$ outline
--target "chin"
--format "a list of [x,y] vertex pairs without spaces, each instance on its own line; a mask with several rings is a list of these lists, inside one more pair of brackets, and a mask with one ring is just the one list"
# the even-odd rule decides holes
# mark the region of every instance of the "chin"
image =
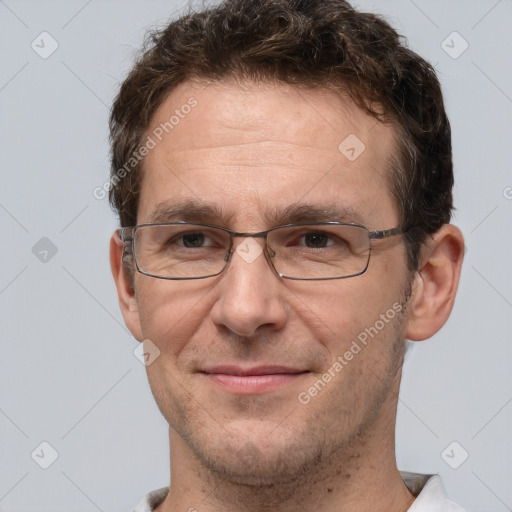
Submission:
[[325,439],[315,439],[311,433],[303,432],[299,429],[292,430],[276,428],[274,424],[275,433],[265,428],[256,433],[252,428],[251,435],[241,429],[235,434],[229,435],[228,431],[224,430],[225,436],[216,435],[210,439],[189,439],[188,443],[203,467],[225,480],[241,485],[261,487],[290,482],[310,472],[318,463],[326,458],[331,450],[327,449]]

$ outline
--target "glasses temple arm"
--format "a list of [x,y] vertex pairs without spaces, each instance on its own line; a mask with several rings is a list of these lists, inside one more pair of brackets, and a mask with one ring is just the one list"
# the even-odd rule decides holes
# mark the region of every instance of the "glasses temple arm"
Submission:
[[123,228],[119,228],[118,230],[119,236],[122,242],[124,243],[128,243],[133,241],[133,227],[125,227]]
[[405,232],[402,228],[398,227],[390,229],[387,230],[373,231],[368,232],[371,239],[382,239],[387,237],[392,236],[403,234],[408,230],[405,230]]

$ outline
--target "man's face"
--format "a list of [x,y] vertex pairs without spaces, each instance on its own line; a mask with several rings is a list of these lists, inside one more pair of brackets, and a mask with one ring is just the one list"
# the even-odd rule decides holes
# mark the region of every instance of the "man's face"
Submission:
[[[135,293],[141,326],[130,326],[138,338],[152,340],[162,354],[147,368],[151,389],[165,418],[203,465],[242,482],[291,477],[352,442],[377,418],[388,418],[392,425],[403,350],[404,312],[400,312],[409,282],[405,249],[401,236],[374,242],[368,271],[358,277],[323,281],[298,281],[282,279],[271,269],[263,254],[250,263],[234,250],[228,266],[219,276],[196,280],[172,281],[135,274]],[[210,85],[186,83],[177,88],[156,111],[148,135],[179,112],[179,119],[145,159],[137,223],[160,221],[186,220],[219,225],[240,232],[258,232],[289,221],[278,213],[292,206],[338,206],[340,217],[320,217],[307,220],[358,222],[373,230],[394,228],[398,223],[397,211],[388,189],[386,172],[395,144],[392,131],[332,92],[305,90],[274,84],[240,86],[231,80]],[[165,210],[185,202],[219,209],[224,217],[161,217]],[[255,373],[257,367],[271,373],[296,372],[272,377],[232,377],[240,369]],[[351,152],[355,136],[366,145],[363,153],[359,145]],[[182,108],[192,96],[198,103],[192,108]],[[339,145],[352,134],[349,147]],[[234,249],[245,240],[235,238]]]

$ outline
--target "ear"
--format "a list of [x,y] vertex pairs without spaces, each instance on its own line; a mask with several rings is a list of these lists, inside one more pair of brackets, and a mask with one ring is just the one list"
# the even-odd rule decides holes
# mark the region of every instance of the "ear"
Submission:
[[418,341],[430,338],[445,324],[452,310],[458,286],[464,253],[464,240],[461,231],[451,224],[443,225],[433,236],[431,240],[425,246],[420,259],[420,267],[415,276],[409,310],[409,314],[405,336],[409,340]]
[[126,325],[134,337],[139,341],[143,340],[140,322],[139,309],[134,290],[131,285],[125,268],[123,264],[123,255],[124,243],[121,239],[118,231],[115,231],[110,240],[110,261],[111,269],[117,290],[120,308]]

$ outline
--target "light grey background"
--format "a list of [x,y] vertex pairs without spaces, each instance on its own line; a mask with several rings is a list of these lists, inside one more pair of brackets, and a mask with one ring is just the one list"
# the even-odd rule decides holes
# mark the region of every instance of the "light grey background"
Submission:
[[[108,179],[107,121],[110,103],[148,28],[163,24],[185,2],[78,0],[33,1],[0,0],[0,49],[1,163],[0,202],[1,242],[0,305],[2,329],[0,365],[0,511],[128,511],[148,491],[169,484],[167,427],[150,394],[143,365],[133,356],[136,343],[124,327],[108,265],[108,237],[117,224],[106,199],[96,200],[92,191]],[[363,0],[356,4],[370,11],[380,12],[408,38],[410,46],[431,61],[439,72],[452,125],[456,176],[456,223],[464,232],[468,246],[458,298],[450,321],[432,340],[415,345],[406,360],[398,414],[397,453],[400,469],[441,474],[451,499],[474,511],[512,511],[512,339],[512,282],[511,259],[512,180],[510,150],[512,141],[511,0]],[[42,32],[47,31],[60,46],[45,60],[30,46],[34,40],[39,52],[48,52],[52,43]],[[50,461],[51,449],[39,443],[47,441],[59,454],[48,470],[37,465]],[[58,250],[54,256],[47,240],[46,236]],[[456,59],[466,42],[469,48]]]

